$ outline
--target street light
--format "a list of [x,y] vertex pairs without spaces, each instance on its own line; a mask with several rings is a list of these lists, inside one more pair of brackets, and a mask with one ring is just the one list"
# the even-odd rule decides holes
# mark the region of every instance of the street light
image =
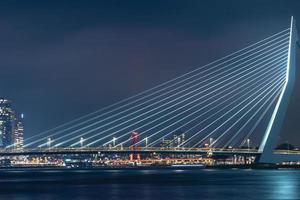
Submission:
[[148,137],[146,137],[145,140],[145,145],[147,149],[148,146]]
[[115,147],[116,141],[116,137],[113,137],[113,141],[112,139],[113,143],[113,147]]
[[211,146],[213,142],[213,138],[210,138],[209,141],[209,145],[211,148]]
[[247,139],[247,141],[248,153],[250,150],[250,139]]
[[47,145],[49,149],[51,146],[51,141],[52,143],[50,136],[47,140]]
[[83,147],[84,138],[82,136],[80,139],[80,146]]
[[181,139],[179,136],[177,139],[177,148],[179,148],[180,147]]

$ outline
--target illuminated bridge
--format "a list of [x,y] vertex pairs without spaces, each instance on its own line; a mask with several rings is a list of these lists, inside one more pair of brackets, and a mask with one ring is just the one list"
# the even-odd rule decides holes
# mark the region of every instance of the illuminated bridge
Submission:
[[146,152],[175,153],[195,153],[204,154],[211,150],[216,154],[259,155],[259,162],[270,163],[285,161],[300,160],[299,152],[288,152],[274,151],[287,107],[293,88],[294,79],[296,44],[298,40],[295,24],[292,17],[290,26],[248,46],[203,66],[197,67],[192,71],[99,110],[29,138],[25,139],[25,146],[23,150],[14,150],[13,145],[0,152],[1,155],[40,154],[85,153],[109,152],[113,153]]

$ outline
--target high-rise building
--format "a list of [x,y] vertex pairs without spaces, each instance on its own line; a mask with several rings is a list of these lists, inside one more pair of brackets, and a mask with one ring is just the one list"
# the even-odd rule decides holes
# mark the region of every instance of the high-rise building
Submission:
[[10,100],[4,98],[0,98],[0,148],[4,148],[10,146],[17,149],[22,149],[23,145],[24,126],[23,121],[24,116],[25,115],[21,114],[20,118],[17,118],[12,108],[12,104]]
[[15,149],[19,150],[23,149],[23,144],[24,128],[24,121],[23,123],[24,116],[22,113],[20,117],[21,118],[17,118],[16,125],[15,127],[13,140],[14,146]]
[[11,106],[11,101],[7,99],[3,98],[0,98],[0,148],[6,147],[12,144],[13,144],[13,137],[15,126],[15,116]]

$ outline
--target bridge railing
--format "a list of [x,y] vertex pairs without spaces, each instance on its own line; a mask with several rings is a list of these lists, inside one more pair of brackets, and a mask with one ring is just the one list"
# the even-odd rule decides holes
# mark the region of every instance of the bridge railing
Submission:
[[[180,147],[182,148],[173,147],[175,148],[153,147],[139,147],[138,149],[134,150],[130,149],[130,147],[117,148],[97,147],[84,147],[80,148],[76,147],[65,147],[63,148],[35,148],[13,149],[0,149],[0,152],[4,153],[31,152],[99,152],[103,151],[120,152],[129,152],[133,151],[146,152],[157,152],[155,151],[162,152],[245,152],[245,153],[249,152],[258,153],[257,149],[253,149],[227,148],[186,148]],[[294,151],[289,151],[292,153],[297,153]],[[296,152],[300,153],[300,150]]]
[[[258,153],[258,150],[254,148],[248,148],[250,149],[242,148],[179,148],[173,147],[175,148],[153,147],[140,147],[137,149],[133,151],[128,147],[119,148],[95,147],[84,147],[80,148],[76,147],[66,147],[62,148],[35,148],[13,149],[0,149],[0,153],[32,153],[36,152],[38,153],[47,152],[51,152],[55,153],[64,152],[73,153],[71,152],[77,153],[75,152],[85,153],[83,152],[89,153],[100,152],[98,153],[105,152],[132,152],[136,151],[141,152],[171,152],[188,153],[195,152],[195,153],[199,152],[203,153],[208,152],[241,153]],[[300,154],[300,150],[275,150],[274,153],[281,154]]]

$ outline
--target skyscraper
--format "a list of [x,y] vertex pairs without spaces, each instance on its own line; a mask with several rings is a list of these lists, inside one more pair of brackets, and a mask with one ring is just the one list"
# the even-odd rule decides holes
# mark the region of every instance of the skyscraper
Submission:
[[11,106],[11,101],[7,99],[3,98],[0,98],[0,148],[6,147],[12,144],[13,142],[13,137],[15,126],[15,118],[14,113]]
[[13,139],[14,147],[15,149],[20,150],[23,148],[23,144],[24,128],[24,121],[23,123],[24,116],[25,115],[21,114],[19,119],[18,117],[16,120],[15,126]]

